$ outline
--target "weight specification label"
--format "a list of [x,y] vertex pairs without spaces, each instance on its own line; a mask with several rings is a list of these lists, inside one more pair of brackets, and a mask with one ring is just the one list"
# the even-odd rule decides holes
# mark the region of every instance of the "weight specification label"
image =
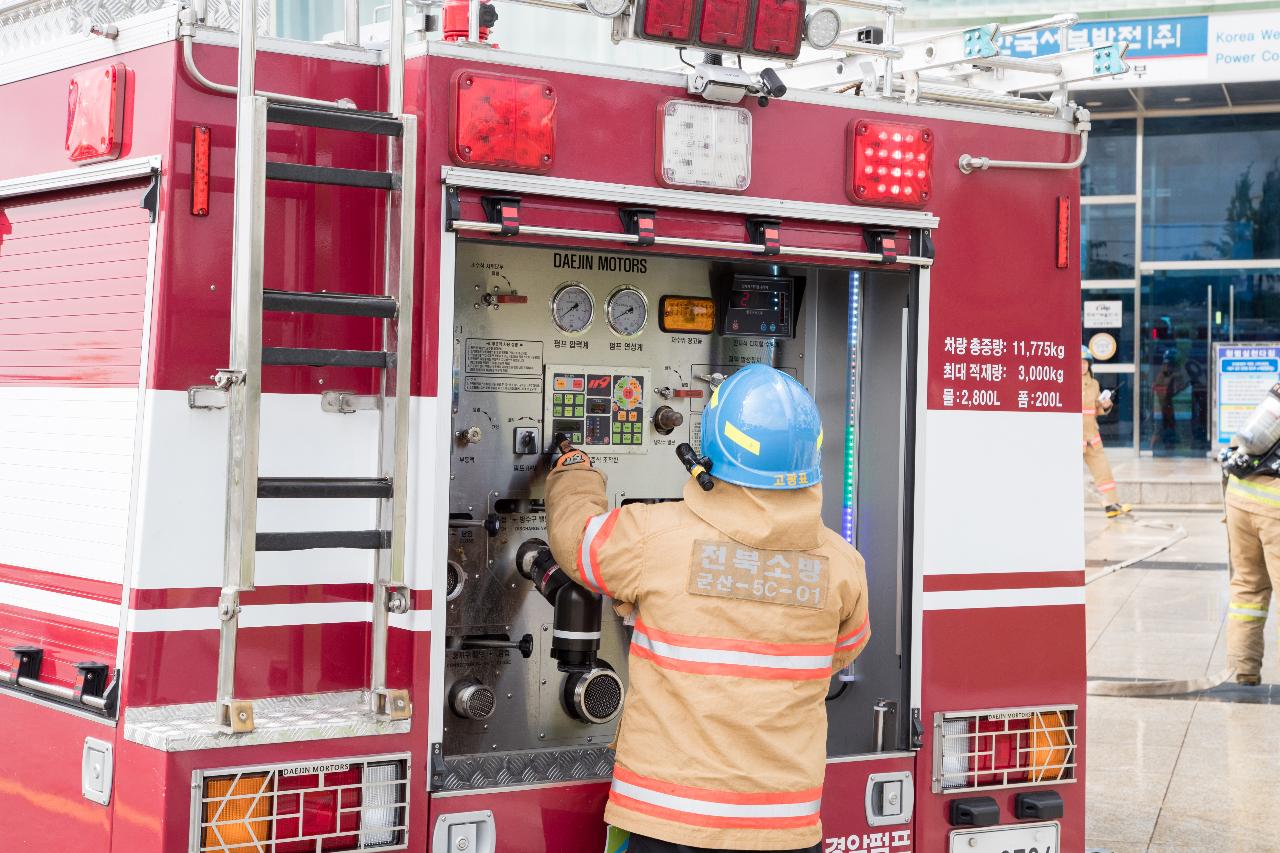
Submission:
[[1070,370],[1075,369],[1066,344],[1051,341],[958,336],[944,338],[940,401],[942,408],[1067,411],[1073,407],[1064,398],[1063,391]]
[[543,374],[543,343],[539,341],[528,341],[499,339],[469,338],[465,340],[464,373],[469,374],[541,378]]

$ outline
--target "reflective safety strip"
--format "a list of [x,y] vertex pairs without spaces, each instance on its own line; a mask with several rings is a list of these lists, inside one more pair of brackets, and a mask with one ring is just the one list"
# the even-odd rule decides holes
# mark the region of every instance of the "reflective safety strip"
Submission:
[[749,436],[730,422],[726,421],[724,425],[724,432],[726,437],[750,453],[758,456],[760,453],[760,445],[759,441]]
[[1248,622],[1265,621],[1268,611],[1261,605],[1256,603],[1231,601],[1229,608],[1229,618],[1238,621]]
[[640,775],[615,763],[610,799],[615,806],[682,824],[721,828],[783,829],[815,825],[819,820],[822,791],[821,787],[801,791],[748,793],[708,789],[675,784]]
[[617,521],[619,510],[615,509],[609,512],[592,517],[586,525],[578,559],[579,574],[589,587],[605,595],[612,596],[605,584],[599,566],[599,550],[611,533]]
[[836,642],[836,650],[839,652],[849,651],[857,648],[867,641],[870,635],[869,613],[864,619],[861,625],[852,631],[838,638]]
[[1082,415],[1096,415],[1096,408],[1082,408]]
[[1232,475],[1228,485],[1228,491],[1235,493],[1249,499],[1266,505],[1280,507],[1280,485],[1268,485],[1252,480],[1242,480]]
[[678,634],[654,629],[637,619],[630,653],[665,669],[696,674],[782,680],[827,679],[831,674],[834,644],[814,644],[776,643]]
[[1114,480],[1096,484],[1098,489],[1103,492],[1113,491],[1117,488],[1117,484]]

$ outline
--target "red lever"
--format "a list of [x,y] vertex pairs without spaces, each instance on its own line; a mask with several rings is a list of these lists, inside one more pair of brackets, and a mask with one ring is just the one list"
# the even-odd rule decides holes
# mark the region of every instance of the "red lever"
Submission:
[[704,395],[704,391],[700,389],[673,389],[673,397],[678,398],[702,398]]
[[495,296],[498,304],[524,304],[528,302],[528,296],[514,293],[500,293]]

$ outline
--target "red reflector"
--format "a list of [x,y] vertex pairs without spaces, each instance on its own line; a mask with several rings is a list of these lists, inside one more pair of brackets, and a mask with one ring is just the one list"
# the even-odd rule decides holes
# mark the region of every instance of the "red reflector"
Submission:
[[699,24],[698,41],[702,44],[740,49],[745,46],[750,0],[703,0]]
[[551,85],[544,80],[464,70],[455,74],[452,119],[451,157],[459,165],[479,166],[534,173],[547,173],[554,164],[556,93]]
[[978,734],[974,767],[977,785],[1009,784],[1027,781],[1028,754],[1030,747],[1030,719],[998,720],[983,718],[978,721]]
[[127,69],[122,62],[83,71],[73,76],[69,84],[65,149],[70,160],[81,164],[113,159],[120,155],[123,144],[123,127]]
[[680,42],[688,42],[692,37],[693,0],[641,0],[639,14],[639,18],[642,36],[652,39]]
[[1057,251],[1056,268],[1065,269],[1069,266],[1070,256],[1071,214],[1071,201],[1069,197],[1059,196],[1058,201],[1057,238]]
[[208,127],[195,126],[193,130],[192,198],[192,214],[196,216],[207,216],[209,212],[210,145],[210,131]]
[[933,134],[928,128],[879,122],[855,121],[850,124],[848,136],[850,149],[846,191],[852,201],[909,206],[919,206],[928,201],[931,193],[931,172],[933,157]]
[[805,0],[758,0],[755,15],[752,43],[752,50],[758,53],[795,58],[799,54],[804,18]]

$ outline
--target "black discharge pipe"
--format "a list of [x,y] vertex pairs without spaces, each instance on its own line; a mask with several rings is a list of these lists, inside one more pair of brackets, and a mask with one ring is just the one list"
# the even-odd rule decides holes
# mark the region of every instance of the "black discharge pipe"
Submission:
[[559,567],[546,544],[538,540],[528,540],[518,549],[516,557],[518,571],[533,581],[536,589],[554,607],[553,628],[550,656],[557,661],[558,670],[566,673],[561,699],[565,712],[579,721],[595,724],[607,723],[616,717],[622,708],[623,688],[621,680],[606,661],[598,657],[601,640],[602,598],[578,584]]

